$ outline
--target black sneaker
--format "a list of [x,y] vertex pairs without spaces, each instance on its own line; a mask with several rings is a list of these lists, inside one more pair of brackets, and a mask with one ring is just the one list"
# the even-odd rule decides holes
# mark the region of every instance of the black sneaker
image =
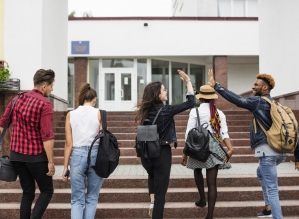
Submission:
[[195,204],[196,206],[201,207],[205,207],[206,205],[206,201],[204,200],[198,200],[200,201],[196,201]]
[[256,217],[265,218],[270,217],[268,218],[272,217],[272,215],[271,210],[267,211],[265,207],[265,209],[256,215],[258,216]]

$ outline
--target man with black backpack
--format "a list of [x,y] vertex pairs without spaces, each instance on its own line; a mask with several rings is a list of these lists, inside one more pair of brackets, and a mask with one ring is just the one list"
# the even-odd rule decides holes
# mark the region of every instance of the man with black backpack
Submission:
[[[274,88],[275,82],[272,76],[267,74],[258,74],[252,88],[254,96],[247,98],[242,97],[226,89],[219,84],[215,82],[212,70],[210,69],[208,73],[210,80],[208,84],[212,87],[225,99],[239,107],[247,109],[254,114],[254,119],[250,126],[250,140],[251,148],[255,150],[255,155],[259,160],[259,165],[257,169],[257,176],[260,182],[263,192],[265,207],[261,212],[256,215],[259,217],[273,217],[275,219],[283,219],[279,196],[277,170],[277,165],[285,161],[287,154],[284,152],[293,152],[297,144],[297,132],[298,128],[296,119],[290,117],[290,125],[291,131],[285,135],[287,135],[288,143],[291,149],[288,151],[281,149],[281,151],[274,147],[273,141],[270,145],[267,131],[274,129],[274,119],[272,122],[271,115],[272,115],[270,102],[273,100],[270,95],[270,91]],[[285,107],[280,110],[285,111]],[[283,124],[286,128],[288,124]],[[292,115],[294,114],[290,111]]]

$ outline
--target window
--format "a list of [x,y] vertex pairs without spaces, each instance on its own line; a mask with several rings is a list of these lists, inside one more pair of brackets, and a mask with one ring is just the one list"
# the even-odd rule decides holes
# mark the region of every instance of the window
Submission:
[[204,71],[205,73],[205,67],[201,65],[191,64],[190,65],[190,78],[193,86],[195,90],[199,91],[200,86],[204,85],[205,83],[204,79],[205,77]]
[[218,0],[218,16],[221,17],[258,17],[258,0]]
[[74,108],[74,61],[73,59],[69,59],[68,62],[68,108]]
[[[158,81],[162,82],[166,89],[169,87],[169,61],[155,60],[153,58],[152,63],[152,81]],[[168,104],[168,101],[166,101],[166,104]]]
[[98,108],[99,106],[98,101],[99,103],[98,97],[99,99],[99,61],[98,59],[96,60],[89,60],[89,81],[90,85],[97,93],[97,101],[95,107]]
[[134,67],[134,60],[132,59],[103,59],[103,68],[130,68]]
[[105,73],[105,100],[115,100],[115,74],[113,73]]
[[180,78],[180,76],[177,71],[179,69],[183,71],[187,74],[188,74],[188,64],[186,63],[172,62],[171,65],[172,86],[172,100],[171,104],[178,104],[183,102],[184,100],[185,95],[186,91],[186,85],[182,81]]
[[147,83],[147,60],[145,59],[137,59],[137,100],[140,101],[142,99],[143,91]]

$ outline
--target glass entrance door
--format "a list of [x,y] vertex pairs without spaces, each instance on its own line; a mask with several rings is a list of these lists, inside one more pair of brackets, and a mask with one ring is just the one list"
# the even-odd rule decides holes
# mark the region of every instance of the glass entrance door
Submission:
[[104,101],[100,100],[103,105],[102,107],[99,108],[105,109],[109,111],[132,111],[134,107],[133,95],[132,90],[132,75],[133,69],[103,69],[103,76],[104,82],[103,86],[104,96]]

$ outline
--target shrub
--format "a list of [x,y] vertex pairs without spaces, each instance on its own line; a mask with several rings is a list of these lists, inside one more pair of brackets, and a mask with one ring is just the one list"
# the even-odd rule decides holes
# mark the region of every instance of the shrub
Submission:
[[0,82],[2,82],[8,78],[10,77],[9,65],[8,64],[5,60],[1,60],[3,61],[0,61]]

